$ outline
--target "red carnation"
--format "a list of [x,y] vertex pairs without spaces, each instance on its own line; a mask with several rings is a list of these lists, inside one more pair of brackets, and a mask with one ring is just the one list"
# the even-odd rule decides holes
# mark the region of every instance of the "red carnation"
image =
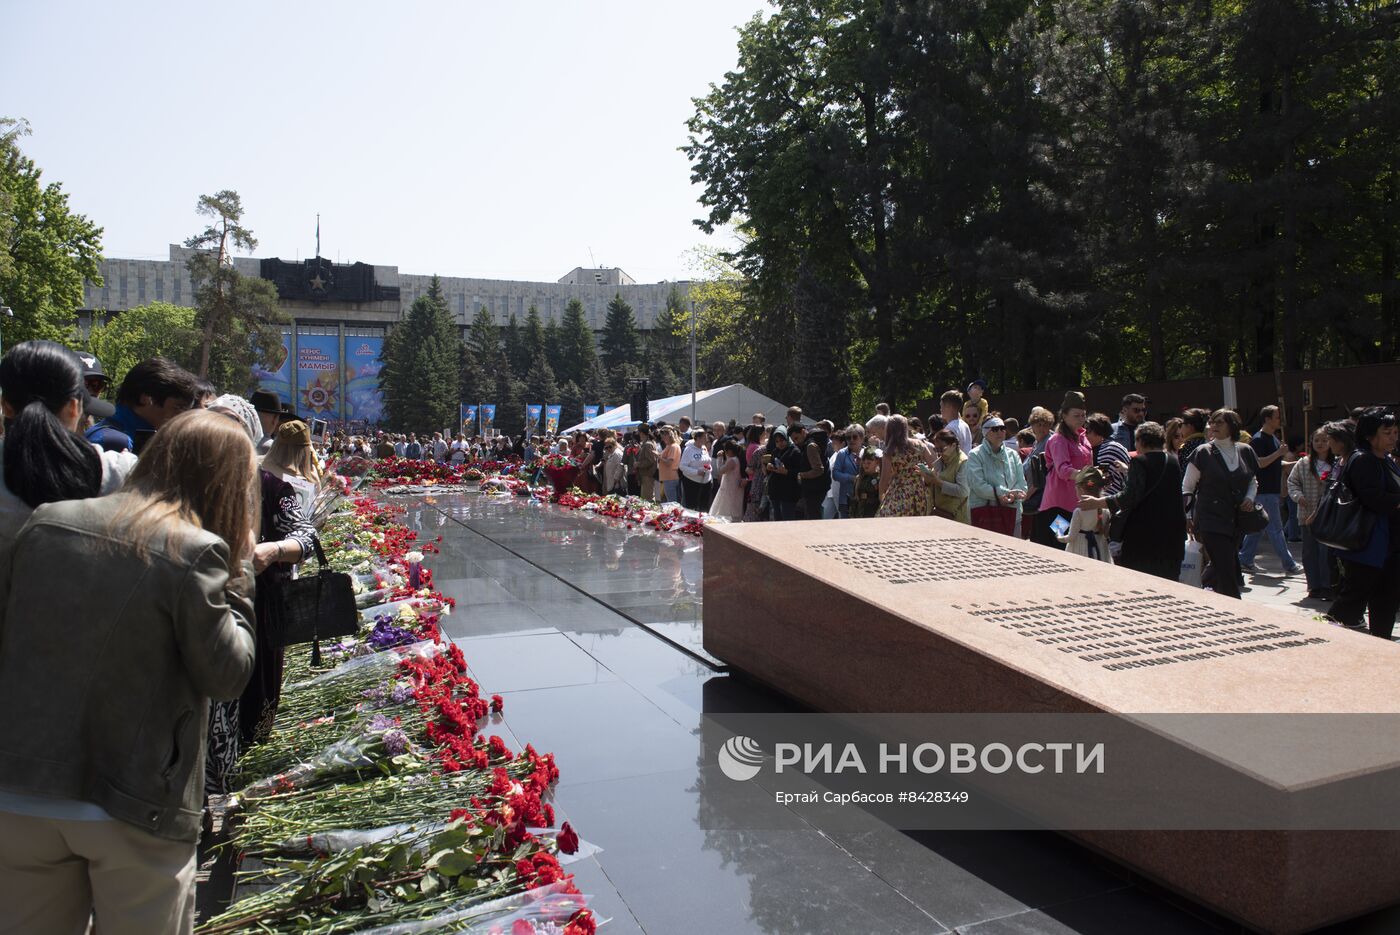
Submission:
[[557,840],[560,852],[567,854],[573,854],[577,852],[579,845],[579,840],[578,836],[567,820],[563,825],[557,837]]
[[498,694],[491,696],[490,709],[492,713],[500,713],[503,709],[503,698]]
[[525,919],[516,919],[512,924],[511,931],[511,935],[535,935],[536,930],[533,924],[529,921]]
[[591,911],[587,909],[581,909],[571,918],[564,931],[564,935],[596,935],[597,926]]

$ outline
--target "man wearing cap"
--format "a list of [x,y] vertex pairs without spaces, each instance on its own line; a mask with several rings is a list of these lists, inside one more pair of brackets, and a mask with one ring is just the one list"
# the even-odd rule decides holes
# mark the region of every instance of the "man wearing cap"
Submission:
[[172,418],[189,409],[194,402],[197,380],[192,374],[165,358],[155,357],[140,363],[127,372],[118,390],[114,410],[85,433],[88,440],[108,451],[132,451],[138,454],[157,430]]
[[256,447],[256,453],[260,457],[266,454],[272,447],[277,429],[281,422],[295,415],[290,408],[282,403],[277,393],[267,390],[258,389],[252,393],[249,400],[258,414],[263,434]]
[[84,384],[90,396],[100,398],[106,390],[109,380],[100,361],[94,355],[84,352],[79,352],[78,356],[82,366]]
[[1022,502],[1026,496],[1027,489],[1019,453],[1006,443],[1006,428],[1002,419],[994,415],[987,418],[982,426],[983,440],[968,456],[967,465],[971,525],[991,531],[1014,536]]

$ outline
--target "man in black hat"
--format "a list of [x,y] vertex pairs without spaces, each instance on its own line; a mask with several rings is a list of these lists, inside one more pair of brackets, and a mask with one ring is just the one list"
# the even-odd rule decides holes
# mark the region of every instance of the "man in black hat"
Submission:
[[256,452],[259,457],[266,454],[271,449],[277,429],[281,422],[295,416],[290,407],[282,403],[277,393],[267,390],[259,389],[252,393],[249,400],[258,414],[263,431],[263,437],[257,445]]
[[83,380],[89,395],[95,398],[99,398],[105,393],[109,380],[100,361],[93,355],[86,352],[79,352],[78,357],[82,364]]

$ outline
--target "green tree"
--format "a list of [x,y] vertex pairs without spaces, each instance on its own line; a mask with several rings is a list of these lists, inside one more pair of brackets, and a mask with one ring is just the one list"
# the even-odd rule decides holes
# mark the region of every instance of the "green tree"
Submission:
[[70,343],[73,339],[73,311],[82,306],[84,279],[101,286],[101,229],[84,216],[73,212],[60,182],[41,183],[42,172],[31,159],[25,158],[14,140],[27,132],[27,123],[0,117],[0,239],[0,303],[12,307],[14,317],[0,322],[5,346],[36,338]]
[[582,391],[579,386],[571,381],[566,381],[560,385],[558,401],[561,405],[560,424],[561,429],[570,427],[583,421],[583,407],[587,402]]
[[535,402],[543,405],[559,401],[559,387],[553,370],[543,353],[539,353],[535,357],[524,382],[524,394],[527,402]]
[[127,371],[138,363],[151,357],[162,356],[187,367],[191,366],[198,353],[200,334],[196,327],[196,309],[163,302],[153,302],[120,312],[110,322],[93,324],[88,341],[89,350],[100,360],[113,388],[119,386]]
[[524,417],[523,383],[519,380],[506,368],[497,371],[492,401],[497,405],[495,428],[500,432],[507,435],[518,435],[523,429]]
[[591,389],[584,384],[593,376],[597,359],[593,333],[586,322],[583,305],[578,299],[571,299],[567,304],[558,333],[558,362],[554,364],[558,377],[565,382],[571,382],[586,390]]
[[623,365],[637,367],[642,363],[641,340],[637,327],[633,308],[617,292],[607,307],[607,314],[599,348],[604,366],[610,374]]
[[512,372],[518,378],[522,377],[528,371],[533,355],[525,343],[524,336],[515,314],[509,316],[508,322],[503,331],[503,343],[505,356]]
[[556,373],[560,372],[562,364],[560,336],[560,332],[557,323],[551,318],[546,324],[543,330],[544,338],[544,350],[549,363]]
[[457,424],[459,396],[462,376],[462,347],[454,320],[440,295],[425,294],[413,302],[405,319],[388,333],[381,357],[383,364],[379,380],[391,424],[405,431],[430,433]]
[[528,309],[522,333],[522,340],[527,362],[531,367],[538,356],[548,354],[545,329],[542,323],[537,307],[532,304]]
[[196,326],[201,334],[195,373],[232,392],[243,392],[251,387],[253,365],[274,360],[282,347],[281,325],[290,320],[278,307],[275,287],[264,279],[242,276],[232,265],[233,249],[254,250],[258,244],[250,229],[242,225],[243,208],[238,193],[231,190],[224,190],[200,197],[195,211],[211,220],[206,229],[186,240],[185,246],[195,251],[187,262],[196,298]]
[[483,304],[478,310],[469,327],[467,342],[473,357],[484,374],[493,374],[509,365],[501,346],[500,332],[489,309]]

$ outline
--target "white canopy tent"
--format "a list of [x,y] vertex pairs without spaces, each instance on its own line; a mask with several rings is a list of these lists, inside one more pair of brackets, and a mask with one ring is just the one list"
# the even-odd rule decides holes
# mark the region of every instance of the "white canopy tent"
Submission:
[[[763,412],[769,425],[783,425],[788,407],[742,384],[733,384],[723,387],[700,390],[696,393],[693,419],[697,422],[707,424],[719,421],[727,423],[732,420],[748,426],[754,413]],[[692,418],[692,395],[687,393],[649,401],[649,418],[652,423],[661,422],[676,424],[681,417]],[[596,417],[563,430],[566,433],[604,428],[624,431],[639,424],[631,418],[630,405],[626,404],[605,411]],[[804,418],[804,423],[811,424],[812,420]]]

